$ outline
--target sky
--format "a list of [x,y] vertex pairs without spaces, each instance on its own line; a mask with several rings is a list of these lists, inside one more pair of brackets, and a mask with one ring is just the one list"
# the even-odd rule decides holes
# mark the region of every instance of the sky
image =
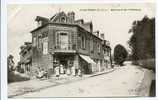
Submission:
[[19,54],[20,50],[20,46],[24,44],[24,42],[30,41],[31,43],[31,35],[30,31],[36,28],[37,26],[35,20],[36,16],[41,16],[49,18],[53,16],[54,14],[59,12],[62,11],[66,12],[73,11],[75,12],[75,19],[82,19],[86,22],[92,21],[94,31],[99,29],[100,33],[105,33],[105,39],[110,41],[110,44],[112,48],[112,52],[117,43],[123,45],[128,51],[129,49],[127,42],[132,34],[133,33],[129,34],[128,32],[131,27],[134,20],[140,20],[146,15],[150,18],[154,17],[155,15],[155,5],[152,3],[132,3],[128,4],[126,3],[120,4],[116,3],[114,4],[9,4],[7,7],[7,44],[8,52],[7,50],[8,55],[11,54],[15,57],[14,58],[15,62],[18,62],[20,58]]

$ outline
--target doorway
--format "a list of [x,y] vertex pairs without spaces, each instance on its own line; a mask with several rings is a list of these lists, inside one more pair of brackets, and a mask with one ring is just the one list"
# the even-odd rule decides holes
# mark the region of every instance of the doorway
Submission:
[[64,59],[60,59],[59,62],[61,64],[65,67],[67,68],[68,64],[68,60]]

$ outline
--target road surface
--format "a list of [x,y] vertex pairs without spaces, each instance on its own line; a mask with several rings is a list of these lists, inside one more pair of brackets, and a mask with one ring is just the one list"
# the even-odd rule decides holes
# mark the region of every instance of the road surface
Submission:
[[128,62],[127,65],[126,65],[122,67],[116,67],[114,71],[110,73],[101,75],[78,81],[67,84],[65,84],[49,88],[39,91],[18,96],[15,98],[40,97],[123,97],[142,96],[146,96],[148,95],[149,87],[150,83],[145,86],[142,85],[142,80],[144,76],[145,70],[139,67],[131,65]]

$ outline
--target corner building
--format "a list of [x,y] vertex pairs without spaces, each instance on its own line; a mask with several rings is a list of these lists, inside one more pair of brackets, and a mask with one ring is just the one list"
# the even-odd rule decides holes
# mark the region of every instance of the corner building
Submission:
[[[105,50],[103,45],[105,45],[104,34],[100,34],[99,31],[93,32],[93,26],[92,22],[84,22],[84,20],[83,19],[75,20],[75,13],[73,12],[68,12],[67,14],[64,12],[59,12],[49,19],[44,17],[38,16],[37,16],[35,20],[37,23],[38,27],[35,29],[31,31],[32,35],[32,48],[33,52],[32,59],[32,63],[31,72],[33,76],[35,72],[36,72],[38,68],[42,68],[47,71],[48,71],[50,76],[54,74],[54,69],[56,65],[56,62],[61,64],[63,65],[65,69],[73,67],[75,67],[75,69],[79,69],[80,68],[84,74],[89,74],[94,72],[101,71],[105,70],[105,63],[109,63],[109,61],[106,61],[104,52],[108,58],[110,54],[110,49],[108,48],[109,50],[103,51]],[[106,54],[109,53],[109,55]]]

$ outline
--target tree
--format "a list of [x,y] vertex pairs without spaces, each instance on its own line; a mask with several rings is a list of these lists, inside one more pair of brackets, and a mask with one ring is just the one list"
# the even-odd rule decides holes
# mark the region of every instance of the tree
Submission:
[[15,64],[13,58],[15,58],[11,55],[10,54],[7,58],[7,62],[8,74],[8,82],[12,81],[13,71],[15,70],[14,67]]
[[127,51],[122,45],[119,44],[115,46],[114,51],[114,59],[115,63],[122,66],[124,61],[125,61],[128,54]]
[[10,54],[7,58],[7,62],[8,72],[14,71],[14,63],[15,65],[13,58],[15,58],[11,55]]
[[132,27],[129,31],[129,33],[133,33],[128,42],[130,49],[131,47],[132,55],[132,60],[136,61],[145,59],[154,58],[155,58],[155,18],[153,18],[149,19],[146,15],[142,20],[134,21]]
[[24,72],[26,68],[26,71],[30,71],[30,67],[32,63],[32,43],[30,42],[24,42],[24,46],[23,44],[20,48],[20,54],[19,52],[20,56],[20,60],[17,65],[17,71],[21,73],[25,73]]

